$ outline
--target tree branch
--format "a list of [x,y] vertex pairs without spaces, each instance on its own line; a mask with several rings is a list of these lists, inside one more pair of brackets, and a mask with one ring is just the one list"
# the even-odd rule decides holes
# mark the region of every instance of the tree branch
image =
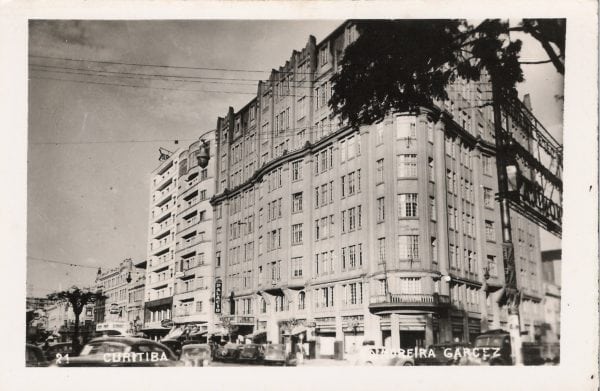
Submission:
[[538,64],[551,63],[552,61],[552,59],[546,59],[548,60],[532,61],[520,61],[519,64],[527,64],[525,65],[534,64]]

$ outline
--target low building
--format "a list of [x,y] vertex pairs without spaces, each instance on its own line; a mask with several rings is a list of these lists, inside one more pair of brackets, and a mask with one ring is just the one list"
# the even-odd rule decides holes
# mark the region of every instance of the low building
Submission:
[[130,330],[129,320],[128,322],[129,290],[131,281],[139,281],[139,277],[144,276],[144,270],[134,266],[133,260],[128,258],[124,260],[116,267],[103,272],[100,269],[95,282],[96,290],[104,294],[104,299],[98,301],[96,308],[97,310],[94,316],[98,322],[96,326],[98,330],[105,330],[107,324],[111,324],[111,328]]

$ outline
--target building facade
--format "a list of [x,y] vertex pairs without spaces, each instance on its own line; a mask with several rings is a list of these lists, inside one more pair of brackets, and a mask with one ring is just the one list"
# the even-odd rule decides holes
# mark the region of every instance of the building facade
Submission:
[[95,317],[98,322],[96,326],[98,331],[106,329],[118,329],[126,331],[131,329],[128,318],[130,282],[135,281],[139,281],[140,277],[144,276],[144,270],[136,267],[132,259],[125,259],[116,267],[103,272],[100,270],[95,280],[96,290],[104,294],[104,299],[98,302]]
[[[56,301],[47,304],[44,310],[47,317],[47,330],[55,341],[70,342],[74,331],[75,320],[75,316],[69,303],[60,301]],[[87,340],[93,333],[94,319],[94,304],[87,304],[80,315],[79,324],[79,332],[83,340]]]
[[134,268],[138,271],[132,275],[128,286],[127,295],[128,299],[127,306],[127,316],[126,320],[130,329],[134,332],[140,332],[143,325],[144,313],[144,300],[146,272],[147,261],[143,260],[134,264]]
[[213,210],[209,200],[214,194],[214,174],[215,158],[209,159],[207,167],[200,167],[198,158],[203,148],[210,154],[214,153],[214,130],[202,135],[200,140],[183,149],[179,149],[165,159],[152,175],[148,254],[148,264],[146,276],[145,303],[145,330],[165,334],[171,329],[171,324],[192,330],[197,334],[207,333],[213,323],[209,302],[211,295],[208,287],[212,285],[213,276],[212,257],[213,253],[212,244],[213,227],[212,222]]
[[561,266],[562,252],[559,248],[558,250],[552,250],[542,251],[542,260],[544,294],[544,324],[542,336],[542,340],[546,342],[559,342],[561,331],[560,333],[561,293]]
[[[332,115],[327,103],[332,93],[331,76],[338,71],[343,49],[357,37],[356,25],[349,20],[318,44],[311,35],[305,48],[294,52],[287,63],[273,72],[267,82],[259,83],[257,96],[236,113],[231,107],[225,116],[218,119],[216,134],[216,195],[212,201],[214,208],[214,278],[222,284],[222,300],[215,309],[221,324],[241,335],[263,333],[273,343],[289,341],[289,335],[314,343],[317,355],[332,355],[341,343],[347,351],[367,340],[394,348],[412,348],[449,340],[470,340],[488,328],[507,328],[507,308],[498,304],[504,282],[499,207],[493,196],[498,192],[492,110],[484,105],[490,90],[488,83],[457,83],[449,92],[450,100],[414,112],[392,114],[379,123],[354,129],[345,125]],[[538,227],[516,212],[511,211],[519,287],[524,295],[521,307],[522,330],[533,338],[543,315],[541,304],[543,298]]]

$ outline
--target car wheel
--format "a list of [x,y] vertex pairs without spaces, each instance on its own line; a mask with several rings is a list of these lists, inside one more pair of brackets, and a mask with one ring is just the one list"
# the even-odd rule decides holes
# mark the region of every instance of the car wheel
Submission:
[[366,363],[365,361],[365,365],[372,366],[373,366],[373,362],[369,361],[367,361]]
[[404,363],[403,366],[413,366],[413,363],[409,361],[408,361]]

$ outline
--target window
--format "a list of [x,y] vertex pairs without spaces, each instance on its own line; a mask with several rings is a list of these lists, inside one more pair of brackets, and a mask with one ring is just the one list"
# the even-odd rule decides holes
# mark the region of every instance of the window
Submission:
[[326,45],[322,47],[319,52],[319,65],[322,66],[326,65],[328,62],[328,46]]
[[303,276],[303,258],[301,257],[294,257],[296,258],[292,258],[292,278],[299,278]]
[[328,201],[329,197],[327,196],[328,190],[328,186],[329,185],[325,184],[321,186],[321,197],[320,199],[321,205],[326,205]]
[[363,286],[362,282],[354,283],[343,285],[344,293],[344,305],[348,306],[355,305],[363,303]]
[[418,235],[401,235],[398,237],[399,249],[399,259],[418,259]]
[[378,263],[381,264],[385,263],[385,239],[384,237],[382,238],[378,238],[377,242],[378,258]]
[[292,181],[302,180],[302,165],[303,161],[302,160],[299,160],[292,162]]
[[294,193],[292,196],[292,213],[294,213],[301,212],[303,208],[303,196],[302,198],[303,193],[301,192],[297,192],[299,193]]
[[352,195],[354,194],[356,189],[355,184],[355,174],[356,173],[352,172],[347,175],[348,182],[347,180],[348,186],[348,195]]
[[384,159],[378,159],[376,163],[377,167],[376,165],[376,183],[383,183],[384,181]]
[[384,123],[383,122],[379,122],[381,123],[378,123],[376,129],[377,141],[377,145],[383,144],[384,127]]
[[300,292],[298,295],[298,310],[304,310],[305,308],[305,300],[306,302],[305,296],[305,292]]
[[400,277],[399,282],[400,289],[400,293],[405,294],[421,294],[422,292],[421,287],[421,283],[420,278],[416,277]]
[[348,223],[349,228],[349,231],[352,231],[356,229],[356,208],[353,207],[353,208],[348,209],[348,218],[349,224]]
[[300,224],[296,224],[292,225],[292,245],[297,244],[301,244],[303,240],[302,223],[298,223]]
[[416,125],[414,117],[404,116],[399,116],[395,118],[396,124],[396,134],[398,139],[416,139]]
[[427,132],[428,142],[430,143],[434,143],[434,124],[432,121],[428,121],[427,128]]
[[493,193],[491,188],[483,187],[484,193],[484,206],[487,208],[493,209],[494,205],[494,198]]
[[319,202],[319,187],[315,187],[315,208],[319,208],[320,203]]
[[431,255],[432,263],[436,263],[438,262],[437,249],[437,240],[435,237],[431,237]]
[[383,222],[385,218],[385,206],[384,197],[381,197],[377,199],[377,222]]
[[489,241],[494,241],[496,240],[496,236],[495,232],[494,223],[491,221],[486,220],[485,223],[485,232],[486,240]]
[[491,176],[492,174],[492,161],[491,157],[486,155],[482,155],[483,173],[486,175]]
[[435,172],[434,159],[430,157],[429,159],[428,157],[428,169],[429,169],[428,173],[428,177],[430,182],[435,182]]
[[454,245],[450,243],[449,248],[449,258],[450,266],[456,268],[457,266],[457,254],[456,256],[457,251]]
[[401,154],[398,158],[398,175],[400,178],[413,177],[417,176],[417,154]]
[[346,232],[346,212],[345,210],[341,212],[341,231],[342,233]]
[[319,220],[315,220],[315,240],[319,240],[321,237],[321,233],[320,229]]
[[406,217],[417,217],[417,193],[409,193],[405,194],[398,194],[399,213],[399,217],[403,218]]
[[435,198],[434,196],[430,196],[429,200],[430,202],[430,218],[432,221],[436,221],[437,219],[437,214]]

